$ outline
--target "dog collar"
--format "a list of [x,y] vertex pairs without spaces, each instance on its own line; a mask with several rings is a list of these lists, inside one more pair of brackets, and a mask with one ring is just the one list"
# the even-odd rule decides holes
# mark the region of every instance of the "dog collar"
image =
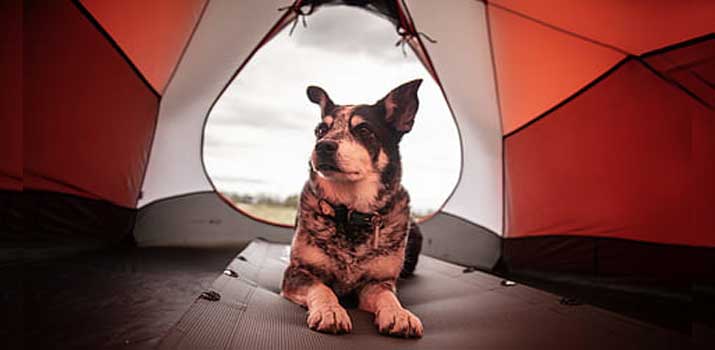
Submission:
[[375,248],[379,240],[379,234],[384,225],[383,218],[383,211],[390,207],[389,203],[379,211],[371,213],[366,213],[350,209],[346,205],[342,204],[336,205],[331,203],[324,199],[319,199],[319,208],[322,216],[330,218],[335,224],[339,231],[344,232],[350,236],[356,235],[360,232],[371,231],[375,234],[374,241]]

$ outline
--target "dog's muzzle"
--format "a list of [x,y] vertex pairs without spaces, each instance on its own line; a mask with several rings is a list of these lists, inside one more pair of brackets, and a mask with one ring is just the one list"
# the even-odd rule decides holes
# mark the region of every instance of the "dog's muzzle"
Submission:
[[321,171],[341,171],[337,165],[336,160],[336,156],[338,148],[338,143],[331,141],[322,141],[317,143],[315,147],[316,161],[316,170]]

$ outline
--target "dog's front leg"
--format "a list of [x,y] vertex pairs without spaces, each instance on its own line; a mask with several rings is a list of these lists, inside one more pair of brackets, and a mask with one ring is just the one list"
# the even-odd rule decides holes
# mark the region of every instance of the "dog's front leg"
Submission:
[[339,304],[338,299],[332,290],[309,272],[301,267],[295,266],[291,266],[285,271],[283,286],[281,294],[288,299],[300,305],[307,307],[308,311],[307,321],[309,328],[322,332],[338,334],[341,333],[349,333],[352,329],[351,319],[344,308]]
[[369,284],[360,291],[359,298],[359,305],[360,309],[373,313],[375,318],[374,321],[380,333],[394,336],[409,337],[421,337],[423,334],[423,327],[420,319],[401,305],[394,292],[395,288],[394,280],[385,282],[378,282]]

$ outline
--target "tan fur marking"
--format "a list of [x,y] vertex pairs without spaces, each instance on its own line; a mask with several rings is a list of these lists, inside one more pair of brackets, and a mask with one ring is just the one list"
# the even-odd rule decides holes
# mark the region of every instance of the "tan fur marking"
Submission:
[[293,248],[296,252],[293,256],[300,260],[299,263],[304,264],[311,265],[317,267],[329,267],[332,263],[329,257],[325,253],[324,251],[317,247],[312,245],[308,245],[305,241],[301,239],[302,240],[294,240],[293,244],[294,244]]
[[354,127],[364,122],[365,120],[362,116],[358,115],[353,115],[351,119],[350,120],[351,127]]
[[402,267],[403,259],[403,254],[394,254],[389,256],[379,257],[371,260],[364,265],[363,268],[366,274],[368,274],[373,278],[379,280],[398,277]]
[[381,171],[385,169],[389,162],[389,160],[386,154],[383,149],[380,149],[378,156],[377,166],[379,171]]
[[316,179],[317,186],[321,189],[326,199],[332,203],[345,204],[356,210],[363,212],[371,212],[379,208],[378,205],[383,204],[375,202],[377,195],[382,187],[378,173],[370,173],[364,178],[358,181],[351,182],[347,181],[334,181],[320,177]]

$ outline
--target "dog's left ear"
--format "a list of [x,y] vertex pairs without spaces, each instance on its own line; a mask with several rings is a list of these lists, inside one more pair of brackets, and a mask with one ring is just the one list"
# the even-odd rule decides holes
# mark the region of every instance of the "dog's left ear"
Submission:
[[388,123],[394,127],[398,131],[404,133],[409,132],[412,128],[419,103],[417,93],[418,89],[422,82],[422,79],[417,79],[401,85],[393,90],[377,103],[384,106],[386,113],[385,117]]
[[306,92],[310,101],[319,105],[320,105],[322,115],[324,116],[328,114],[333,110],[334,104],[326,92],[321,88],[317,86],[309,86]]

